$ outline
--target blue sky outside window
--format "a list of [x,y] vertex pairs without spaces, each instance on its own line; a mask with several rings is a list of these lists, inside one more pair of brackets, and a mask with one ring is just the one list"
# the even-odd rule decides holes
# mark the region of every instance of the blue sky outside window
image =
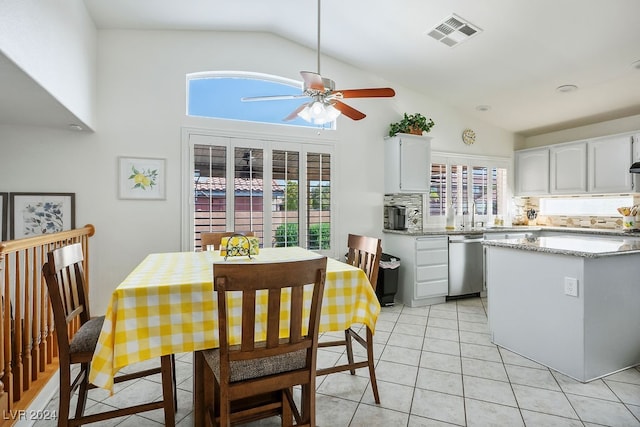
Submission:
[[[237,77],[207,77],[189,78],[188,83],[188,115],[214,118],[238,120],[286,125],[291,125],[318,128],[318,126],[299,118],[286,122],[282,120],[302,104],[311,100],[307,97],[285,100],[246,102],[241,101],[242,97],[285,95],[298,95],[302,93],[301,85],[294,86],[279,82],[239,76]],[[328,124],[329,129],[333,124]]]

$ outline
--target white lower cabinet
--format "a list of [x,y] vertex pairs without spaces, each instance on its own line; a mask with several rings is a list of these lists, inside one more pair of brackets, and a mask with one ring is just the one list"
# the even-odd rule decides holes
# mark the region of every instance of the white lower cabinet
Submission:
[[400,264],[397,300],[410,307],[421,306],[444,302],[448,292],[448,242],[446,236],[424,237],[416,237],[386,233],[383,239],[383,251],[400,258]]

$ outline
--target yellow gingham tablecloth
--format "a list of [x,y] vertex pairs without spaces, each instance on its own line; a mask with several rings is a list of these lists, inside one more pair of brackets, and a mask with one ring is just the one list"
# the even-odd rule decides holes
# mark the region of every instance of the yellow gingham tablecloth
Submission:
[[[112,390],[114,376],[123,366],[164,355],[218,347],[217,314],[217,298],[213,290],[213,264],[221,262],[237,263],[294,261],[320,257],[316,253],[297,247],[285,248],[264,248],[252,259],[245,257],[229,258],[225,261],[218,251],[162,253],[148,255],[116,289],[112,296],[91,365],[89,381],[97,386]],[[366,324],[373,332],[380,307],[376,295],[364,272],[358,268],[329,258],[327,264],[327,273],[319,328],[320,332],[344,330],[356,323]]]

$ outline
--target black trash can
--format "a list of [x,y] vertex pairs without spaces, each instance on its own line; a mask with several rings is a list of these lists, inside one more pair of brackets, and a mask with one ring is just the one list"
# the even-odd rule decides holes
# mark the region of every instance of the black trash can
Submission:
[[400,258],[386,253],[382,253],[379,265],[379,269],[376,287],[376,294],[381,306],[394,306],[394,298],[398,288],[398,276],[400,264]]

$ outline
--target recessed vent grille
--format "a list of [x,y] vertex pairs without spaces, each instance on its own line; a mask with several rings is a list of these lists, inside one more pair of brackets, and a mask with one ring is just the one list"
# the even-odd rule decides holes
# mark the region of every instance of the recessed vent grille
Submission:
[[437,25],[426,34],[451,48],[474,36],[482,31],[480,28],[470,23],[464,19],[454,14]]

